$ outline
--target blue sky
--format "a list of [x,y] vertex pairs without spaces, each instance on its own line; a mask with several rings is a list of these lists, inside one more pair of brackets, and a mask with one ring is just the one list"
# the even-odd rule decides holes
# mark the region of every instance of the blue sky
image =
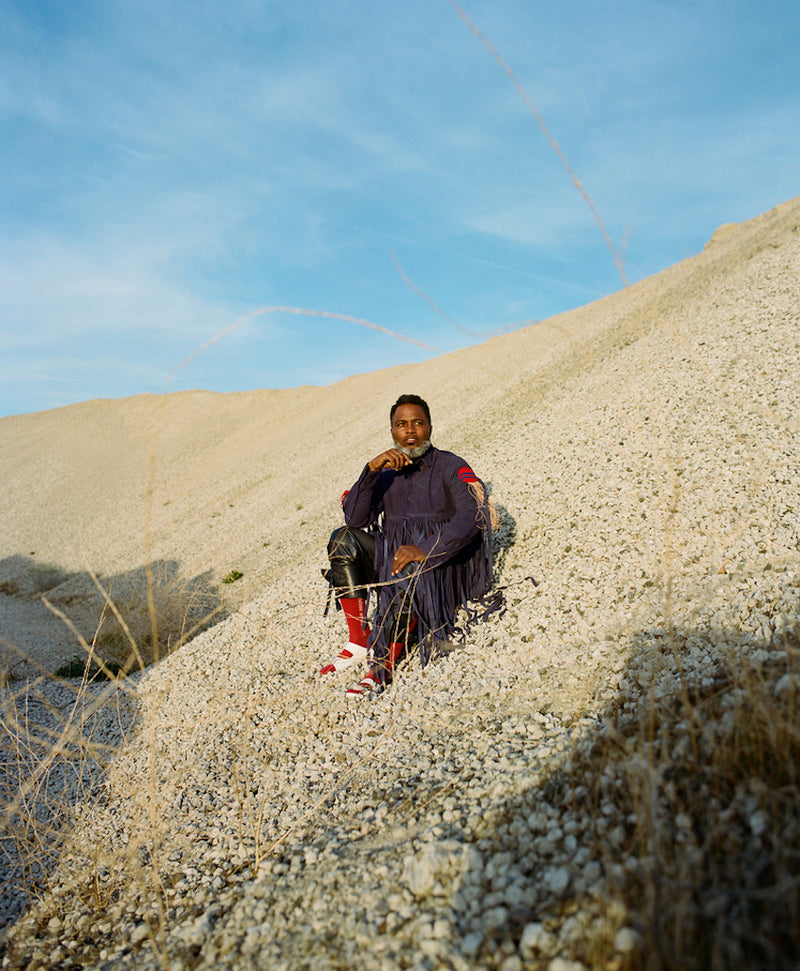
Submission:
[[[620,289],[621,276],[595,220],[515,85],[446,0],[195,0],[0,0],[0,185],[0,416],[104,397],[196,387],[219,391],[317,384],[459,348],[525,321],[543,319]],[[596,207],[632,283],[699,251],[718,224],[749,218],[800,193],[800,6],[785,0],[561,0],[464,0],[463,10],[509,64]],[[238,318],[275,305],[325,311],[340,318],[271,313]],[[180,368],[193,351],[227,328],[228,333]],[[343,317],[362,319],[410,340],[352,323]]]

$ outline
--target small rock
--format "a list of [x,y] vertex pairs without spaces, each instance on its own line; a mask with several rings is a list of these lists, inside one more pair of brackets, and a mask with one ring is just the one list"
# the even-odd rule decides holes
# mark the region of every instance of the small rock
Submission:
[[543,879],[545,884],[552,893],[559,896],[567,890],[571,881],[571,873],[567,867],[559,867],[545,871]]
[[623,954],[627,954],[635,951],[639,949],[641,945],[641,937],[632,927],[622,927],[617,931],[614,941],[614,946],[616,951]]
[[130,940],[132,944],[137,944],[141,943],[149,937],[150,931],[146,923],[141,923],[134,928],[130,936]]
[[460,950],[465,954],[469,956],[475,955],[479,950],[483,941],[483,936],[481,933],[473,932],[465,935],[460,944]]
[[585,966],[581,963],[560,957],[556,957],[548,964],[548,971],[586,971]]
[[533,922],[526,925],[523,931],[519,947],[522,957],[528,959],[540,954],[549,952],[555,944],[555,936],[547,931],[541,923]]

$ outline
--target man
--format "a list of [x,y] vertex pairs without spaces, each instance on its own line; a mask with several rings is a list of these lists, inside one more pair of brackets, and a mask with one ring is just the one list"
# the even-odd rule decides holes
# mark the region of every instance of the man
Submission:
[[[346,525],[332,532],[328,550],[331,567],[328,576],[348,624],[349,643],[321,674],[339,672],[371,656],[370,670],[359,686],[347,689],[350,697],[381,690],[391,681],[393,668],[406,642],[414,635],[419,642],[422,663],[426,665],[436,645],[456,632],[455,616],[459,607],[488,593],[492,579],[491,532],[489,505],[484,486],[464,460],[431,444],[432,426],[428,404],[417,395],[401,395],[390,410],[390,430],[394,445],[368,462],[354,486],[342,499]],[[368,596],[376,608],[371,630],[366,619]]]

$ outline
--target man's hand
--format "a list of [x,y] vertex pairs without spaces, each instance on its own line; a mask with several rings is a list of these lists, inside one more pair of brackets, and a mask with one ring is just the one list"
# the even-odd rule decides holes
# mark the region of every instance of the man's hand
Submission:
[[426,556],[421,549],[415,545],[403,545],[395,552],[392,562],[392,575],[398,575],[410,562],[424,562]]
[[369,469],[374,472],[386,468],[396,471],[408,465],[413,461],[406,455],[393,447],[377,456],[368,463]]

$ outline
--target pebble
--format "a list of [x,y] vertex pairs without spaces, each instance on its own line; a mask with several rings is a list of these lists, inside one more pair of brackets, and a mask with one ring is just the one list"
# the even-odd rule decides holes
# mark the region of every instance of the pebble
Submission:
[[641,936],[633,928],[627,927],[622,927],[615,933],[614,944],[615,951],[624,954],[640,951],[641,945]]
[[559,867],[544,871],[543,879],[549,891],[558,896],[563,895],[571,883],[571,873],[567,867]]
[[532,958],[540,954],[546,954],[550,952],[556,943],[556,937],[545,929],[542,923],[536,922],[525,925],[520,941],[520,950],[524,958]]

